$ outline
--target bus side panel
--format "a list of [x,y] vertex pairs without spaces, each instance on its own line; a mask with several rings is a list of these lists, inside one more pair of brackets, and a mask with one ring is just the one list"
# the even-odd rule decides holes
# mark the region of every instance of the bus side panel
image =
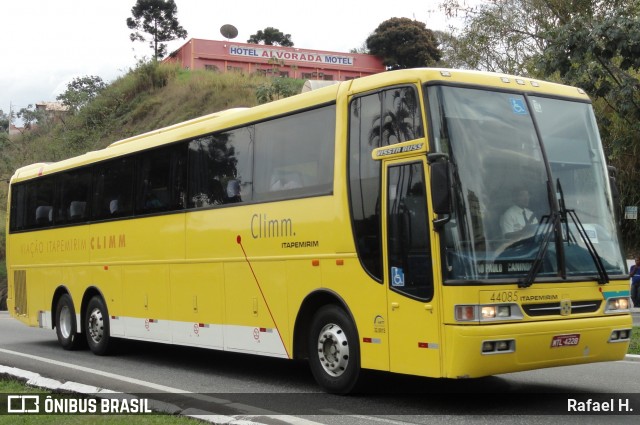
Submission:
[[[77,264],[87,264],[91,247],[88,243],[89,226],[78,226],[71,233],[69,228],[64,228],[13,234],[9,236],[11,240],[11,251],[8,255],[10,281],[13,285],[11,292],[14,296],[11,313],[30,326],[53,327],[56,306],[52,306],[53,294],[60,285],[70,291],[73,300],[77,318],[79,319],[82,292],[90,280],[88,269],[77,270]],[[20,290],[16,292],[16,280],[14,274],[18,270]],[[15,307],[22,310],[26,300],[27,311],[16,311]],[[15,300],[15,296],[27,298]]]
[[[114,331],[123,330],[126,337],[162,342],[171,342],[170,317],[171,292],[170,287],[170,271],[172,263],[184,261],[184,214],[169,214],[152,217],[110,222],[91,226],[91,234],[89,241],[93,265],[111,268],[113,263],[122,268],[121,276],[122,286],[122,302],[117,304],[113,312],[109,299],[105,299],[111,316],[117,316],[112,321],[115,326]],[[121,315],[115,314],[116,310],[125,313]]]
[[342,266],[337,262],[328,262],[327,266],[323,268],[323,286],[341,295],[353,315],[358,332],[361,355],[361,366],[368,369],[389,370],[389,338],[387,324],[386,299],[386,293],[384,285],[375,281],[365,273],[358,259],[351,257],[344,260]]
[[88,239],[91,252],[91,260],[94,264],[107,265],[113,262],[122,262],[153,263],[183,261],[185,257],[184,214],[168,214],[152,217],[111,222],[91,226],[91,235]]
[[225,321],[224,332],[225,350],[269,355],[287,358],[290,348],[284,346],[282,341],[290,340],[288,326],[287,309],[286,274],[284,261],[264,262],[255,262],[242,261],[236,262],[224,263],[225,287]]
[[30,326],[47,327],[51,328],[55,313],[51,311],[51,303],[53,292],[61,281],[62,277],[62,270],[59,268],[34,268],[27,270],[26,279],[27,295],[28,311],[26,323]]
[[[287,262],[287,283],[289,304],[288,325],[291,331],[289,339],[285,340],[292,356],[293,356],[292,348],[293,338],[293,332],[300,309],[306,297],[313,292],[321,287],[321,271],[325,263],[324,261],[320,262],[319,266],[314,266],[310,259],[304,259],[302,260],[291,260]],[[305,329],[300,329],[300,331],[305,331]]]
[[224,280],[223,265],[219,263],[198,263],[190,264],[172,265],[170,274],[171,286],[171,304],[170,309],[172,341],[177,344],[200,346],[223,349],[224,297]]
[[127,337],[163,342],[170,342],[169,309],[171,298],[169,283],[169,265],[154,265],[146,264],[144,265],[132,265],[126,267],[123,274],[124,286],[123,296],[124,302],[124,310],[128,313],[125,319],[125,333]]

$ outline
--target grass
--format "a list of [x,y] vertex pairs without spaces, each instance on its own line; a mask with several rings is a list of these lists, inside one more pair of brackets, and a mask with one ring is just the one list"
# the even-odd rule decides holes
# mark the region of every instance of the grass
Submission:
[[138,425],[192,425],[202,423],[198,420],[182,416],[173,416],[166,414],[126,415],[91,415],[85,414],[71,415],[55,414],[57,415],[13,414],[3,414],[6,410],[7,395],[30,394],[51,394],[51,392],[37,388],[30,387],[19,381],[6,379],[0,379],[0,414],[0,425],[5,424],[41,425],[74,424],[82,425],[86,424],[97,425],[107,424],[111,425],[120,424],[127,425],[134,422]]

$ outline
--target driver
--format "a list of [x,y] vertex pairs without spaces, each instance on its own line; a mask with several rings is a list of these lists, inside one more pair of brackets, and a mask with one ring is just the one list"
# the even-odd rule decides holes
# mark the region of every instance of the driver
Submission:
[[507,237],[522,231],[529,225],[534,225],[538,223],[538,221],[534,213],[528,208],[530,200],[529,190],[521,189],[517,191],[514,205],[507,209],[500,219],[500,225],[503,235],[507,236]]

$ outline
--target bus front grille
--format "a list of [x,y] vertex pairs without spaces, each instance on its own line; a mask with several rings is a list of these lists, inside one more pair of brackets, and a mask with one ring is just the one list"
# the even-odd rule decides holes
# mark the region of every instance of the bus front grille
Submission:
[[27,303],[27,295],[26,274],[26,270],[15,270],[14,273],[14,281],[15,313],[16,315],[25,316],[28,314]]
[[[522,306],[526,314],[531,317],[552,316],[556,316],[567,315],[566,306],[564,310],[562,303],[558,302],[556,303],[523,304]],[[599,310],[602,303],[602,300],[589,300],[587,301],[575,301],[570,303],[570,314],[576,314],[593,313]]]

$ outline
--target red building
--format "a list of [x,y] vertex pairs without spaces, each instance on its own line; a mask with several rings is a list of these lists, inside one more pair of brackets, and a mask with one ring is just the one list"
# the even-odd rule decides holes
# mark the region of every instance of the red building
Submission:
[[206,69],[221,72],[261,73],[267,75],[277,75],[300,79],[327,80],[346,80],[382,72],[385,68],[380,58],[365,54],[343,53],[302,49],[291,47],[273,46],[222,41],[192,39],[166,58],[164,62],[175,62],[188,69]]

